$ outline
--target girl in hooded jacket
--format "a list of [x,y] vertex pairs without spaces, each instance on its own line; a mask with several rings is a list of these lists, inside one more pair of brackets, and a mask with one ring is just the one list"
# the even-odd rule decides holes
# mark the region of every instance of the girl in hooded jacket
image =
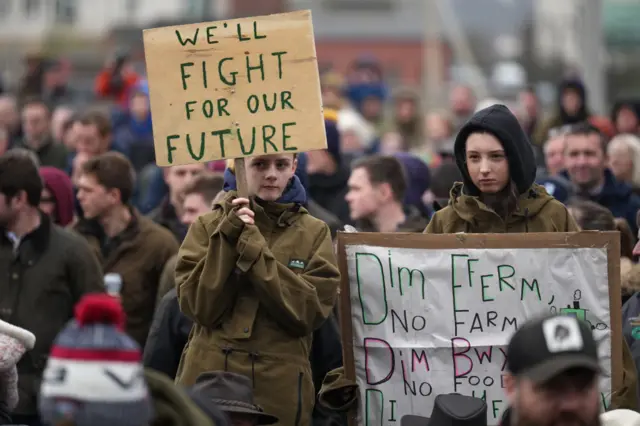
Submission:
[[547,193],[543,187],[534,183],[536,175],[536,164],[531,144],[515,116],[503,105],[496,104],[478,112],[462,127],[455,140],[454,149],[456,163],[463,177],[463,183],[456,182],[450,192],[449,205],[436,213],[424,232],[437,234],[466,232],[473,233],[574,232],[579,228],[565,206]]
[[[455,183],[450,192],[449,205],[435,213],[424,233],[436,234],[457,233],[517,233],[540,232],[578,232],[580,228],[565,206],[547,193],[543,186],[535,184],[536,167],[533,150],[528,139],[516,118],[504,105],[495,104],[478,112],[462,127],[455,140],[454,149],[456,163],[464,181]],[[637,408],[635,368],[627,344],[623,340],[623,362],[624,376],[622,388],[616,391],[612,397],[612,408]]]

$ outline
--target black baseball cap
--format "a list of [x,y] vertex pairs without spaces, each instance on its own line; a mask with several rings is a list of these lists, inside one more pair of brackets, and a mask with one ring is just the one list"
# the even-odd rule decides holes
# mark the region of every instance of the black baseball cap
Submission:
[[589,325],[573,316],[561,315],[554,315],[541,317],[527,322],[514,333],[507,347],[507,369],[512,375],[525,377],[537,383],[543,383],[570,369],[581,368],[590,370],[597,374],[601,372],[598,357],[597,345]]

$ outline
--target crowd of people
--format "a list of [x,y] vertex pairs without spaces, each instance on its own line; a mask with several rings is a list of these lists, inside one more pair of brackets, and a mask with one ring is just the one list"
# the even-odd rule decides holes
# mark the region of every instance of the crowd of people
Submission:
[[[610,117],[590,114],[586,87],[575,77],[559,83],[557,110],[545,120],[533,90],[522,90],[516,101],[476,100],[472,89],[460,84],[451,89],[448,110],[424,111],[417,90],[387,88],[381,68],[369,58],[358,60],[346,77],[329,71],[321,75],[327,149],[308,152],[246,158],[247,197],[238,197],[233,163],[225,160],[160,168],[155,165],[147,81],[132,70],[128,56],[118,54],[96,78],[93,100],[74,97],[71,72],[65,61],[31,59],[22,86],[0,96],[0,370],[0,424],[97,426],[114,422],[123,425],[345,425],[359,393],[356,384],[345,377],[336,305],[340,276],[333,243],[337,232],[349,225],[362,232],[487,233],[568,232],[583,230],[620,230],[623,319],[624,387],[613,390],[610,413],[600,414],[598,355],[590,328],[562,317],[535,318],[516,333],[509,344],[507,394],[511,408],[504,413],[504,426],[631,424],[638,415],[637,373],[640,366],[640,276],[638,234],[640,223],[640,105],[631,100],[616,102]],[[465,420],[487,416],[483,401],[458,395],[437,396],[433,415]],[[583,344],[557,351],[549,351],[542,331],[548,322],[566,322]]]

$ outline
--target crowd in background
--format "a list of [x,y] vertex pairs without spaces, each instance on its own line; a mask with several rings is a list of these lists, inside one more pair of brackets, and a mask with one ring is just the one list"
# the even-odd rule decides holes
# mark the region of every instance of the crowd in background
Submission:
[[[224,160],[163,168],[155,166],[148,82],[133,71],[126,53],[115,56],[96,77],[93,98],[74,94],[72,69],[66,62],[50,58],[28,58],[24,80],[17,91],[0,94],[0,226],[5,231],[0,239],[0,320],[25,328],[37,337],[17,365],[19,396],[12,410],[14,424],[39,425],[49,406],[38,405],[39,386],[48,361],[60,357],[61,366],[83,350],[87,352],[111,338],[131,360],[163,374],[144,372],[149,387],[130,388],[132,402],[143,392],[172,392],[164,380],[174,380],[193,322],[180,312],[174,274],[178,250],[190,227],[228,188],[234,167]],[[455,183],[464,181],[454,143],[459,131],[476,112],[496,104],[505,104],[530,140],[534,155],[535,180],[550,195],[565,205],[582,230],[620,230],[623,317],[625,337],[625,375],[632,396],[620,405],[637,410],[636,376],[640,363],[640,344],[636,339],[634,320],[640,313],[640,268],[637,264],[640,197],[640,100],[616,100],[609,116],[596,116],[589,111],[588,88],[575,76],[558,83],[556,109],[542,112],[534,90],[522,90],[516,100],[476,99],[472,88],[462,84],[451,87],[448,109],[425,111],[418,88],[390,88],[385,84],[384,72],[372,58],[355,61],[348,76],[329,71],[320,75],[328,149],[298,154],[296,175],[306,191],[301,203],[312,215],[328,224],[333,236],[347,224],[362,232],[421,232],[439,225],[431,219],[455,198]],[[310,358],[316,394],[328,373],[342,366],[342,351],[336,317],[332,316],[314,332]],[[75,312],[79,327],[64,328],[74,314],[74,306],[85,294],[104,290],[105,285],[113,285],[121,303],[116,307],[101,299],[86,302],[116,325],[105,339],[89,313]],[[223,381],[233,389],[244,389],[243,378],[212,374],[199,383],[200,388]],[[316,404],[313,424],[345,421]],[[128,408],[142,417],[146,412],[143,403]],[[194,389],[192,402],[204,405]],[[32,164],[37,164],[39,176],[32,177]],[[45,261],[34,262],[40,253],[46,253]],[[60,331],[73,337],[55,339]],[[166,417],[189,418],[181,412]],[[251,400],[246,399],[247,409],[253,415]],[[107,403],[124,405],[117,397]],[[185,420],[174,424],[204,424]]]

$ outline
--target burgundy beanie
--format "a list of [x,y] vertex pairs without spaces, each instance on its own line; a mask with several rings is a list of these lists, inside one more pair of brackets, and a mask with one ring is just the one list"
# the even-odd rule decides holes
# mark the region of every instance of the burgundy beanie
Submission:
[[39,172],[45,186],[52,194],[56,202],[56,223],[61,226],[67,226],[73,221],[74,215],[74,192],[71,180],[67,174],[61,170],[53,167],[40,167]]

